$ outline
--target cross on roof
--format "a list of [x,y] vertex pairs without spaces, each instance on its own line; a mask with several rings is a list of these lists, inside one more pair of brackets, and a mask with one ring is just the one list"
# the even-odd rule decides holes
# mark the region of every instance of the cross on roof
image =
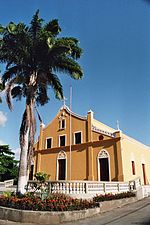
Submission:
[[120,125],[118,119],[116,123],[117,125],[117,130],[120,130]]
[[65,108],[66,104],[66,101],[67,99],[64,95],[63,100],[63,105]]

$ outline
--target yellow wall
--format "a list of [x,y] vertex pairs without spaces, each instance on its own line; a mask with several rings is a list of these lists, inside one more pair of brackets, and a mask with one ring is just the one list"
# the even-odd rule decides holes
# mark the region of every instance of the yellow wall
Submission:
[[[51,137],[52,137],[52,146],[53,148],[58,147],[59,143],[59,135],[66,135],[66,146],[69,146],[70,144],[70,125],[69,127],[70,121],[70,115],[64,111],[59,112],[52,122],[45,128],[43,132],[43,136],[42,149],[45,149],[46,143],[46,138]],[[77,119],[73,116],[71,117],[72,121],[72,144],[74,144],[74,132],[82,131],[82,142],[85,143],[86,141],[86,120],[80,119],[79,118],[77,123]],[[62,130],[59,129],[59,117],[61,116],[62,112],[65,112],[65,114],[65,116],[63,117],[66,121],[66,128]]]
[[[41,162],[39,171],[47,173],[47,174],[51,175],[51,180],[56,180],[57,162],[57,157],[59,153],[59,152],[63,150],[66,154],[67,170],[67,175],[66,179],[70,179],[70,151],[69,147],[64,147],[60,148],[38,151],[41,152]],[[85,150],[85,146],[80,145],[80,147],[73,146],[72,148],[71,155],[71,163],[72,167],[71,168],[72,173],[71,176],[72,180],[87,180],[87,172],[86,168],[87,160],[87,155],[86,157],[87,151]]]
[[[82,117],[72,113],[72,142],[71,153],[72,157],[71,159],[72,163],[71,172],[72,170],[71,179],[74,180],[93,180],[97,181],[99,179],[98,174],[98,155],[101,150],[104,149],[108,152],[110,161],[110,176],[112,181],[128,181],[140,176],[143,184],[142,162],[145,166],[147,179],[148,184],[150,181],[150,148],[121,133],[120,131],[116,131],[102,123],[93,119],[93,112],[89,111],[86,117]],[[70,179],[70,116],[69,112],[66,108],[62,108],[58,113],[51,123],[45,128],[41,125],[40,134],[39,139],[35,145],[35,172],[42,171],[47,173],[51,175],[51,180],[56,180],[57,172],[57,159],[59,152],[63,150],[66,154],[67,170],[67,175],[66,179]],[[74,145],[74,133],[80,131],[82,132],[82,143]],[[59,135],[63,135],[66,134],[66,146],[62,147],[59,147]],[[59,124],[60,116],[61,117],[66,120],[66,128],[60,131]],[[46,138],[50,137],[52,138],[52,149],[45,149],[46,143]],[[135,161],[135,167],[136,175],[132,175],[132,166],[131,161]],[[103,135],[104,139],[99,141],[99,135]],[[94,125],[98,131],[92,130]],[[100,130],[104,131],[101,134]]]
[[92,131],[93,141],[99,141],[99,136],[103,135],[101,136],[103,136],[103,140],[113,139],[111,137],[104,134],[101,134],[94,131]]
[[[146,146],[125,135],[122,135],[122,149],[123,167],[124,177],[125,181],[131,180],[136,178],[137,177],[141,177],[141,181],[143,185],[144,181],[143,180],[142,163],[146,164],[145,165],[146,175],[147,179],[147,183],[150,183],[150,148],[149,148]],[[135,163],[135,175],[132,174],[132,161],[136,162]]]

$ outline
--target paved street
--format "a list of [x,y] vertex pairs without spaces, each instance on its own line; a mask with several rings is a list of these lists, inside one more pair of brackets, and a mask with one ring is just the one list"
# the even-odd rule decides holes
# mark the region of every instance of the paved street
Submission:
[[[125,206],[121,208],[116,209],[110,212],[104,213],[96,216],[92,218],[87,219],[73,222],[62,223],[61,225],[108,225],[135,225],[133,224],[140,225],[150,225],[150,197],[145,199],[144,199],[135,203]],[[8,221],[4,221],[0,220],[0,225],[32,225],[28,223],[17,223]]]

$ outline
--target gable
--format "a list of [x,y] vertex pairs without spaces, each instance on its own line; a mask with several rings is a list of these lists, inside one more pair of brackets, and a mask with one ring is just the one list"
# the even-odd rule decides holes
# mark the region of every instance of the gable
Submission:
[[[60,136],[66,135],[65,136],[65,141],[66,141],[65,145],[68,146],[70,145],[70,110],[66,107],[62,107],[53,120],[44,128],[43,133],[43,145],[42,143],[43,149],[46,147],[46,139],[48,138],[52,138],[52,148],[59,147],[60,143]],[[72,141],[74,144],[74,134],[77,132],[81,132],[82,134],[82,141],[85,142],[86,142],[86,133],[87,121],[86,117],[82,117],[72,112],[71,111],[72,130]]]

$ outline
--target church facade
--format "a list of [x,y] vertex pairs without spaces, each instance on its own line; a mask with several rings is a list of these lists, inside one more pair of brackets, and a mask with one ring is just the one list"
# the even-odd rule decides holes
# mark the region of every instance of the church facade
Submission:
[[64,106],[59,111],[55,117],[46,128],[41,123],[40,128],[40,132],[38,140],[35,145],[34,154],[34,173],[39,172],[44,172],[50,175],[50,179],[54,181],[57,180],[79,180],[102,181],[129,181],[140,177],[142,184],[149,184],[150,180],[150,148],[147,146],[122,133],[120,130],[116,130],[94,119],[92,111],[89,111],[85,117],[78,115],[73,112],[66,106]]

